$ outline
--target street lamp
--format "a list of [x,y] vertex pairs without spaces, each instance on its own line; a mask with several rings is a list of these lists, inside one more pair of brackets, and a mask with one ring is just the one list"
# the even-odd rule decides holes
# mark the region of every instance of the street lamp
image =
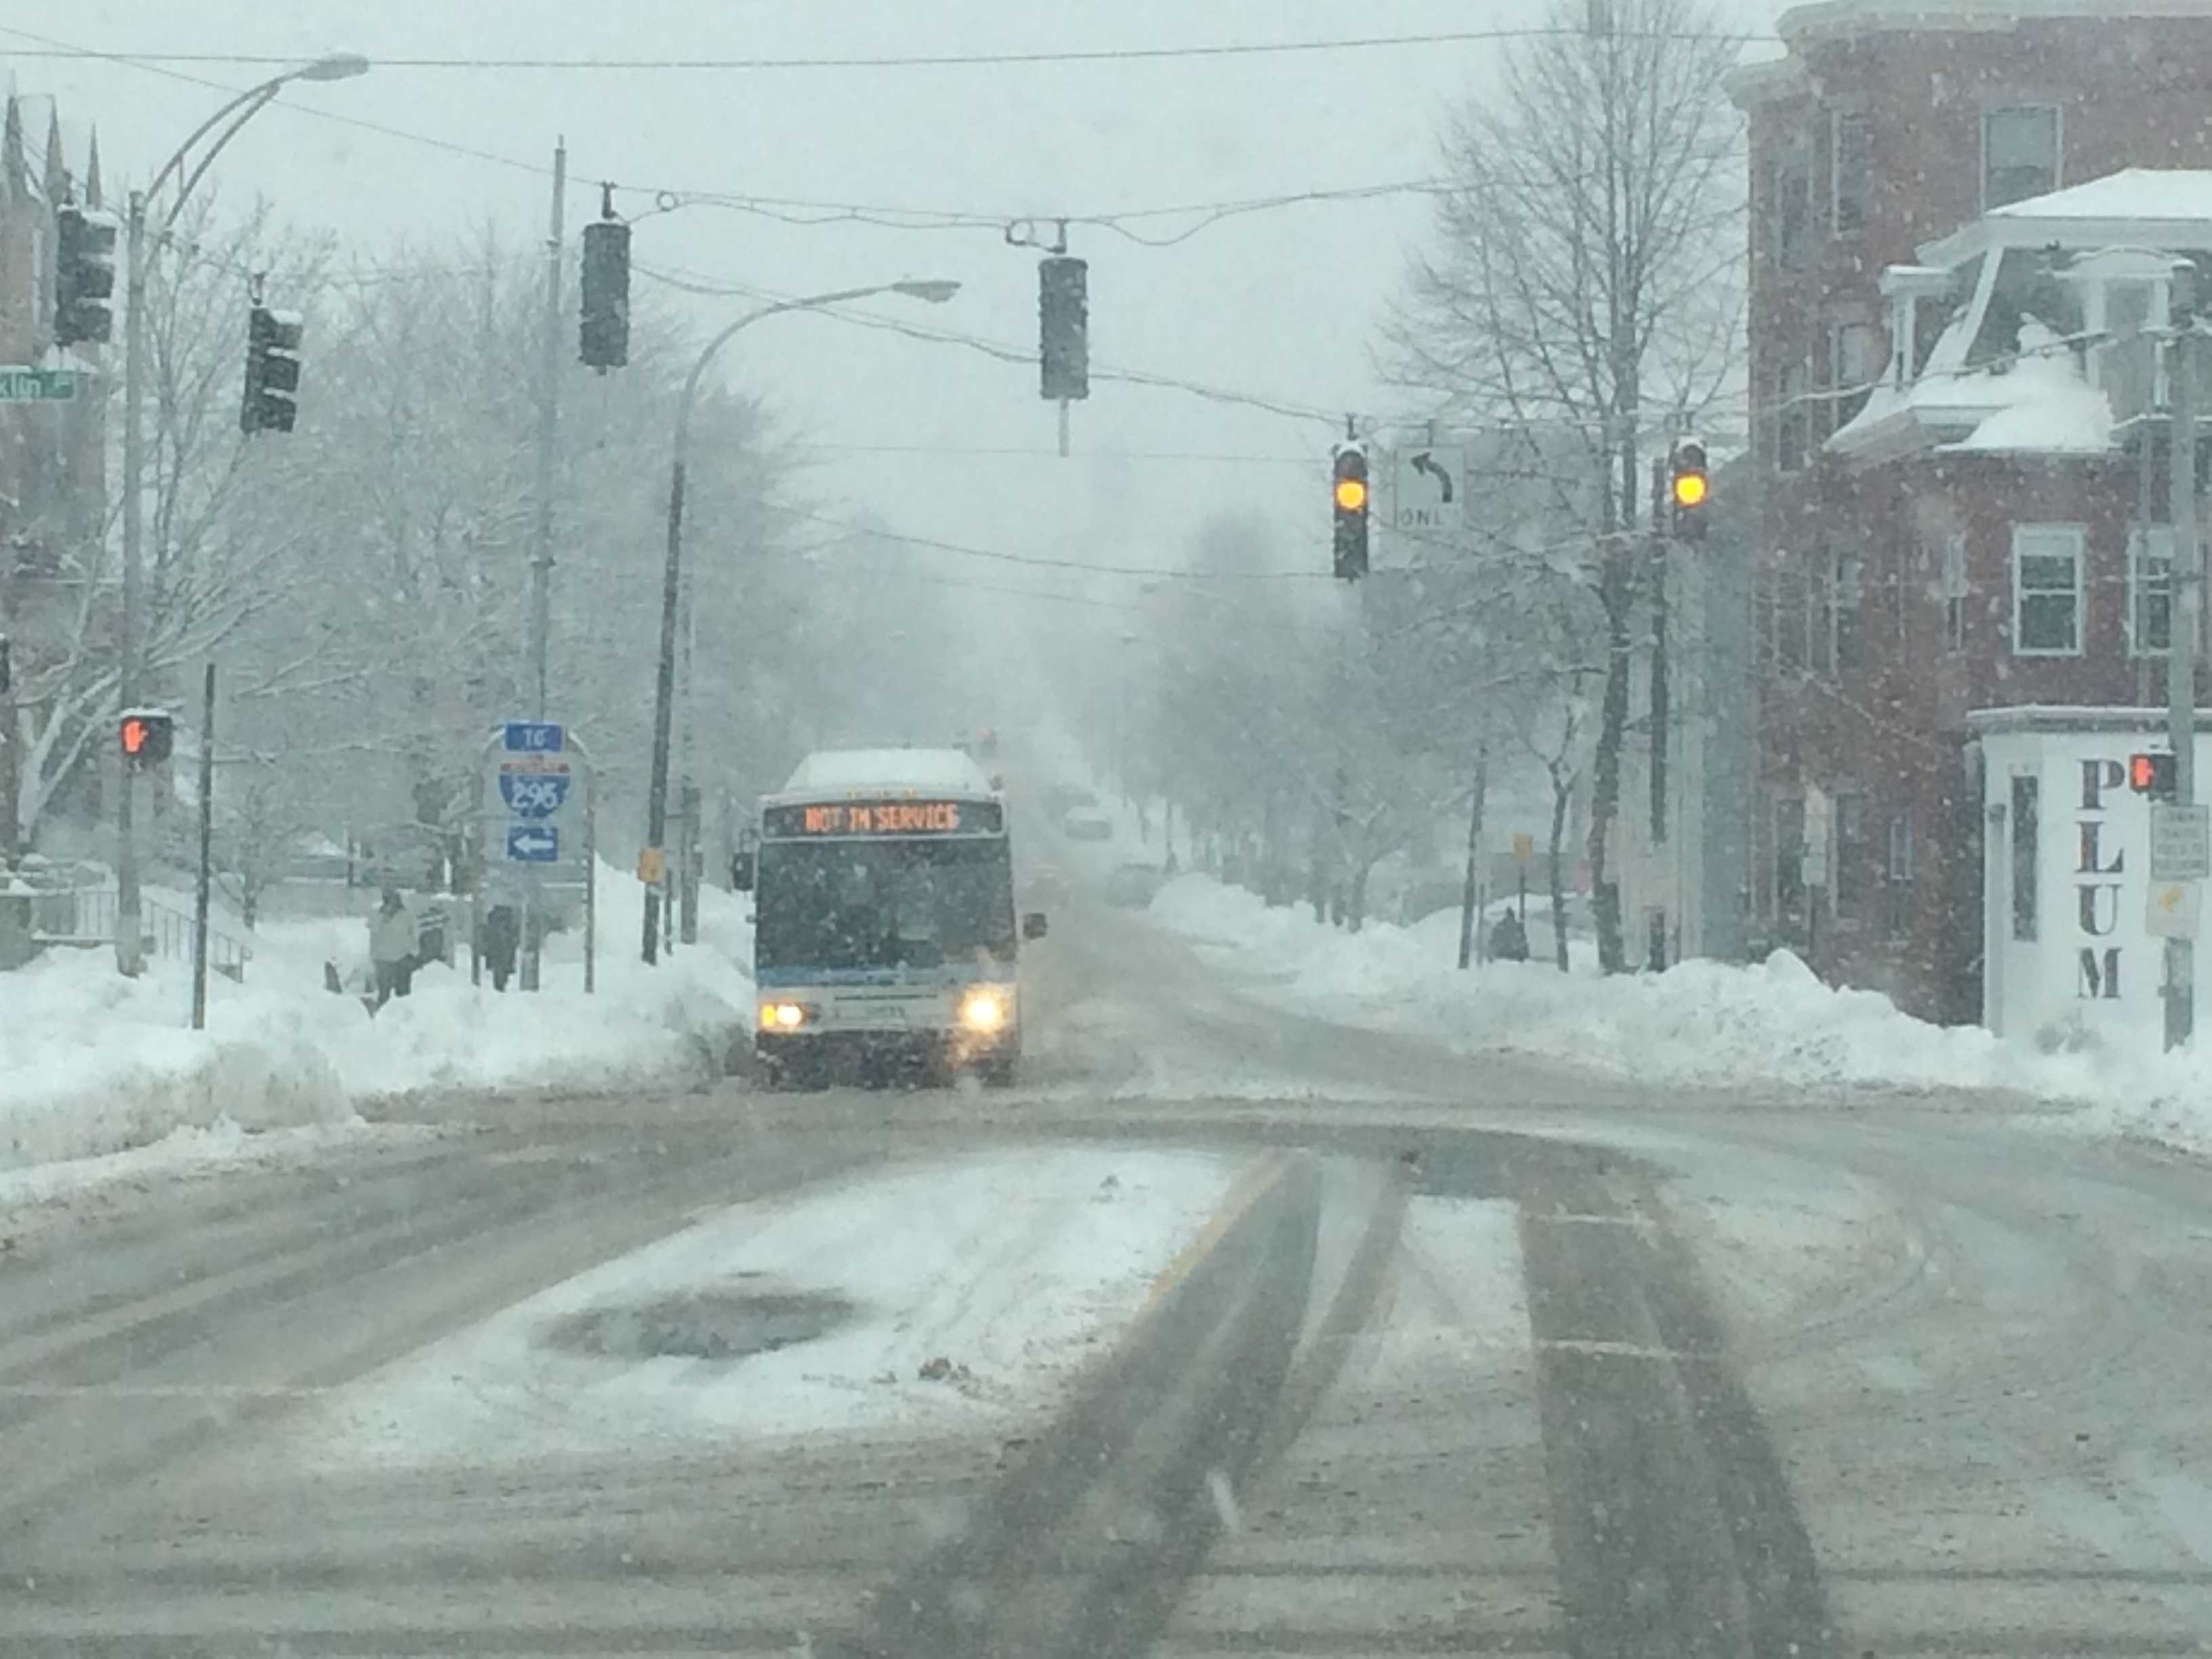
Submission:
[[[708,367],[724,345],[738,333],[769,316],[892,294],[936,304],[948,301],[958,293],[960,283],[947,279],[905,280],[776,301],[740,316],[712,338],[702,349],[687,377],[680,401],[674,438],[666,530],[666,546],[648,804],[647,848],[661,854],[667,833],[668,790],[679,593],[682,586],[682,532],[690,428],[698,386]],[[643,912],[641,956],[647,965],[657,963],[661,921],[660,887],[658,882],[647,885]],[[656,862],[666,868],[665,853]]]
[[[120,621],[118,702],[124,709],[135,706],[140,695],[143,562],[143,387],[145,342],[143,315],[149,252],[145,238],[147,203],[173,173],[181,181],[161,229],[166,238],[192,191],[228,143],[290,82],[345,80],[367,73],[369,60],[356,54],[333,54],[294,67],[237,94],[193,130],[143,189],[130,192],[126,234],[122,611]],[[126,771],[117,801],[117,964],[121,974],[135,977],[142,969],[140,884],[135,833],[133,781]],[[195,145],[228,118],[230,124],[213,140],[188,175],[183,172]]]

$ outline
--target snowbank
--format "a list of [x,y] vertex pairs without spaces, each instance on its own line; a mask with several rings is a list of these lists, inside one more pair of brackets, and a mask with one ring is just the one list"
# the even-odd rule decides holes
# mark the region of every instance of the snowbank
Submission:
[[1584,971],[1562,975],[1541,961],[1455,969],[1459,917],[1447,911],[1408,928],[1373,923],[1355,935],[1315,924],[1304,908],[1267,908],[1256,896],[1191,874],[1166,884],[1152,905],[1152,916],[1174,930],[1265,969],[1275,993],[1302,1009],[1342,1021],[1431,1036],[1466,1051],[1521,1053],[1675,1083],[1759,1089],[1872,1086],[2010,1091],[2090,1107],[2081,1124],[2212,1151],[2212,1051],[2191,1056],[2040,1053],[1974,1028],[1942,1028],[1910,1018],[1879,993],[1827,986],[1788,951],[1749,968],[1692,960],[1661,973],[1600,978]]
[[702,894],[701,939],[648,970],[637,958],[642,890],[627,875],[600,866],[597,995],[583,994],[580,937],[558,934],[547,942],[540,994],[501,995],[469,982],[465,953],[456,970],[436,965],[416,974],[411,997],[394,1000],[372,1019],[357,994],[325,990],[325,963],[334,963],[351,984],[366,959],[366,927],[359,918],[271,924],[253,936],[254,957],[244,984],[211,976],[206,1032],[189,1030],[190,972],[183,963],[156,962],[137,981],[119,977],[107,951],[54,951],[0,980],[0,1169],[145,1146],[183,1127],[264,1129],[351,1121],[356,1106],[397,1096],[441,1091],[563,1091],[678,1085],[708,1074],[732,1028],[749,1019],[750,937],[744,900],[709,889]]

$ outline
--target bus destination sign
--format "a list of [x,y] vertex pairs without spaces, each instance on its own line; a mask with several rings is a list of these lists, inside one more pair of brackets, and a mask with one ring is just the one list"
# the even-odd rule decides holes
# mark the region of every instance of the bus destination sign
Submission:
[[764,810],[763,830],[767,838],[786,838],[955,835],[996,835],[1002,828],[1001,810],[998,803],[970,800],[898,799],[813,803],[771,806]]

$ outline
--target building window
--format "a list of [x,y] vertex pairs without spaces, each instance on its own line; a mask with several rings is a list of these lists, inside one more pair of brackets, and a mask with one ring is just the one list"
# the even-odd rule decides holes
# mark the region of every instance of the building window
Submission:
[[1983,207],[1985,210],[2056,190],[2060,179],[2061,118],[2055,106],[2023,106],[1988,110],[1983,116]]
[[1867,843],[1865,798],[1856,792],[1838,793],[1834,804],[1835,863],[1831,874],[1834,913],[1839,921],[1854,921],[1864,919],[1869,876],[1871,872],[1870,849]]
[[2170,526],[2137,526],[2130,534],[2128,613],[2130,650],[2136,655],[2160,655],[2170,649],[2172,622],[2172,531]]
[[1836,568],[1834,556],[1823,550],[1814,556],[1808,574],[1808,666],[1814,674],[1825,678],[1832,677],[1836,671],[1836,617],[1838,594],[1835,580]]
[[1947,538],[1942,549],[1939,592],[1942,610],[1943,645],[1946,651],[1961,651],[1965,644],[1968,592],[1966,541],[1963,533],[1954,533]]
[[1851,321],[1831,327],[1828,336],[1830,383],[1833,390],[1833,416],[1838,427],[1849,422],[1859,412],[1884,365],[1877,357],[1876,330],[1869,324]]
[[1806,464],[1811,441],[1810,404],[1807,396],[1807,377],[1804,365],[1799,362],[1783,371],[1777,382],[1777,470],[1786,474],[1802,470]]
[[1813,174],[1811,146],[1802,134],[1786,148],[1776,170],[1777,252],[1781,260],[1789,265],[1801,263],[1809,245],[1813,211]]
[[1855,234],[1863,228],[1869,173],[1871,130],[1869,115],[1863,112],[1837,112],[1832,118],[1831,150],[1831,205],[1832,230],[1838,236]]
[[1884,921],[1887,931],[1893,936],[1908,931],[1913,873],[1913,824],[1909,810],[1893,812],[1887,821],[1883,871],[1885,899]]
[[1778,555],[1773,589],[1773,629],[1776,665],[1784,673],[1801,673],[1808,667],[1807,651],[1808,602],[1802,560],[1786,551]]
[[2012,937],[2016,940],[2033,941],[2038,938],[2038,857],[2039,781],[2035,775],[2016,775],[2011,778],[2010,826]]
[[1841,553],[1832,556],[1831,574],[1832,644],[1831,654],[1835,672],[1839,674],[1856,670],[1863,665],[1863,574],[1862,560],[1856,555]]
[[2019,526],[2013,532],[2013,650],[2015,655],[2079,655],[2081,650],[2082,572],[2085,532],[2078,526]]

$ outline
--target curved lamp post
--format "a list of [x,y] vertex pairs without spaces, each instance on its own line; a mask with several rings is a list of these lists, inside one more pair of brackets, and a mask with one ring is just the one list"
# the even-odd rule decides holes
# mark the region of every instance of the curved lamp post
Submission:
[[[664,584],[648,801],[647,849],[659,853],[665,871],[670,759],[679,597],[682,586],[682,535],[689,436],[697,390],[704,373],[723,346],[743,330],[769,316],[890,294],[942,304],[958,293],[958,281],[908,280],[830,292],[770,303],[739,317],[716,334],[702,350],[686,380],[678,409],[670,484]],[[648,883],[644,902],[641,956],[647,965],[657,963],[661,925],[661,881]]]
[[[286,70],[236,95],[192,131],[143,188],[130,193],[126,231],[122,605],[118,690],[119,705],[126,709],[137,703],[142,672],[143,502],[143,386],[145,341],[143,312],[149,254],[145,234],[148,201],[173,173],[180,179],[174,201],[161,224],[163,236],[173,228],[189,195],[229,141],[290,82],[346,80],[367,73],[369,60],[355,54],[333,54]],[[132,779],[125,773],[117,800],[117,961],[119,972],[133,977],[142,969],[140,882],[135,835]],[[194,146],[228,118],[229,122],[186,175],[184,170]]]

